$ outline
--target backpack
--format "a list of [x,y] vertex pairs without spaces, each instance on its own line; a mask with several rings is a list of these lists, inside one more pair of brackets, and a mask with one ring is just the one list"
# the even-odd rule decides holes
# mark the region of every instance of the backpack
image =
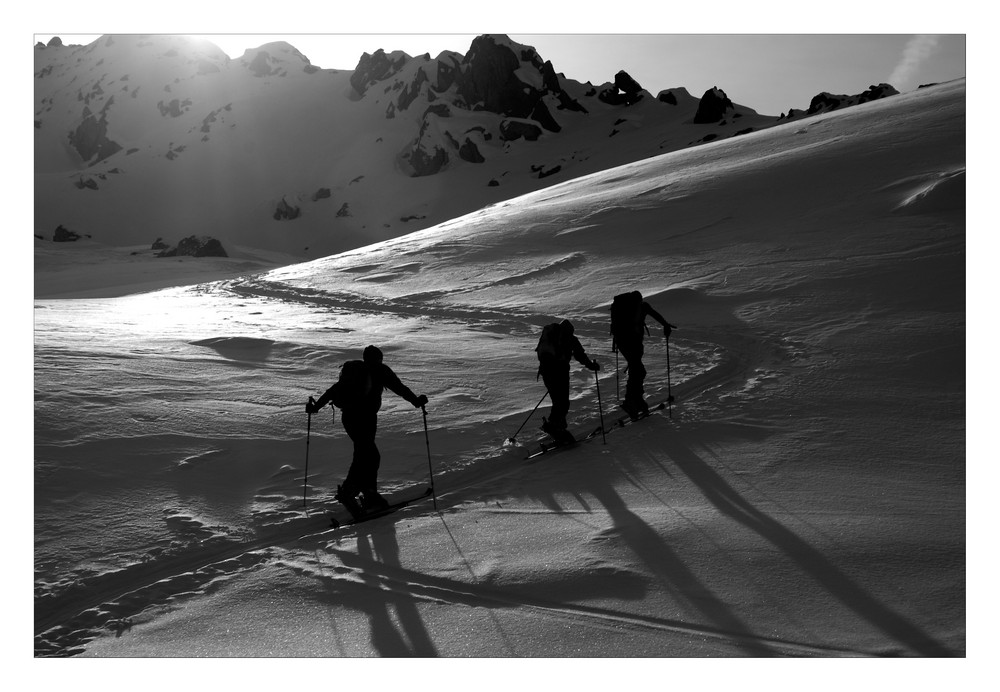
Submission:
[[366,363],[361,360],[346,361],[342,366],[339,378],[332,388],[331,402],[340,409],[360,404],[370,391],[372,386],[371,377]]
[[642,311],[643,299],[640,291],[632,291],[614,296],[611,308],[611,324],[610,333],[618,340],[625,340],[634,339],[641,336],[644,326],[644,316]]
[[557,356],[559,344],[560,329],[558,323],[553,323],[544,327],[535,350],[541,361],[543,355],[554,357]]

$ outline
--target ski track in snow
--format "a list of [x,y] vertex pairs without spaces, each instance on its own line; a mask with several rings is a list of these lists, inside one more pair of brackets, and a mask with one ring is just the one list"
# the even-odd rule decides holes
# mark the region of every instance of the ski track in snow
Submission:
[[[241,538],[215,532],[192,517],[177,513],[167,519],[189,537],[181,547],[148,556],[147,560],[122,569],[81,577],[47,594],[36,594],[35,617],[36,655],[72,655],[82,651],[87,643],[104,631],[120,632],[172,606],[178,601],[216,588],[230,576],[271,561],[270,549],[315,537],[319,539],[329,531],[329,516],[324,513],[304,517],[300,498],[292,498],[280,493],[274,496],[258,495],[257,500],[271,507],[258,513],[257,536]],[[476,605],[468,599],[508,606],[523,605],[542,613],[567,618],[587,618],[639,627],[664,629],[678,632],[732,639],[735,634],[653,618],[648,618],[583,607],[569,607],[558,604],[504,599],[499,592],[470,591],[459,599],[459,585],[451,587],[454,602]],[[456,475],[456,479],[438,483],[437,498],[442,510],[450,506],[448,496],[457,496],[455,502],[465,502],[460,490],[516,473],[524,465],[544,461],[546,456],[524,461],[525,446],[502,447],[494,453],[494,464],[484,464],[486,470]],[[744,351],[684,382],[674,385],[673,392],[678,400],[741,378],[748,365]],[[259,348],[268,346],[254,340],[209,340],[202,344],[210,347]],[[398,521],[407,516],[432,512],[429,499],[381,521]],[[834,652],[791,642],[770,642],[790,651]],[[612,422],[618,417],[612,412],[604,418],[609,435],[618,434]],[[344,527],[337,535],[349,536],[364,528]],[[297,473],[296,469],[286,466],[279,473]],[[594,430],[583,429],[576,431],[581,438]],[[425,577],[426,584],[433,584],[434,577]],[[181,463],[196,463],[195,457]],[[276,487],[288,488],[287,481]],[[436,587],[427,586],[427,595]],[[290,294],[279,293],[284,300]]]

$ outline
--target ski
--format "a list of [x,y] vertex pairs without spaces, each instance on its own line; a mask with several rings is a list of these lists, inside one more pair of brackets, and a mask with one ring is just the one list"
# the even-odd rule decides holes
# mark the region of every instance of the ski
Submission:
[[617,427],[623,427],[631,423],[640,421],[647,418],[655,412],[663,410],[667,406],[667,402],[659,402],[643,413],[634,418],[629,415],[619,417],[614,425]]
[[530,453],[525,458],[529,460],[552,452],[577,446],[580,442],[570,435],[565,440],[555,440],[548,442],[540,442],[538,448]]
[[423,494],[393,503],[381,509],[366,512],[356,517],[353,516],[347,519],[342,521],[330,514],[331,528],[337,529],[365,522],[383,517],[393,513],[411,504],[431,496],[432,492],[431,487],[427,487]]

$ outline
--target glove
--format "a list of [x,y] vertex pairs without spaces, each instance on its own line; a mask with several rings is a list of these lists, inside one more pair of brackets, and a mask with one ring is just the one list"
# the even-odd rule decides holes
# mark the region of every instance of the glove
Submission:
[[424,406],[428,403],[428,397],[425,395],[421,395],[413,402],[414,408],[420,408]]
[[669,339],[671,332],[671,326],[669,325],[665,325],[664,328],[664,333],[665,339]]
[[314,401],[310,398],[306,405],[306,410],[307,414],[313,414],[318,412],[319,408],[316,406]]
[[596,361],[591,361],[587,366],[589,370],[596,372],[600,370],[600,366],[598,362]]

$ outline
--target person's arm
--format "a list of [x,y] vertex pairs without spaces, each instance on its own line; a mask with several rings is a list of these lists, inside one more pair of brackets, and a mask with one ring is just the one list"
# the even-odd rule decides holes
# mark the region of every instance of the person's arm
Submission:
[[339,383],[335,383],[317,400],[311,404],[307,404],[307,413],[315,413],[319,411],[330,402],[334,395],[336,388]]
[[575,337],[573,337],[572,352],[574,358],[590,370],[596,371],[600,369],[599,365],[596,361],[592,361],[587,355],[580,341]]
[[418,408],[427,404],[429,399],[424,395],[417,396],[405,385],[404,385],[395,373],[388,366],[383,364],[383,382],[386,388]]
[[664,334],[666,338],[668,338],[672,329],[676,329],[677,327],[671,324],[664,319],[661,314],[656,311],[649,303],[644,301],[643,304],[643,311],[644,315],[649,315],[664,327]]

